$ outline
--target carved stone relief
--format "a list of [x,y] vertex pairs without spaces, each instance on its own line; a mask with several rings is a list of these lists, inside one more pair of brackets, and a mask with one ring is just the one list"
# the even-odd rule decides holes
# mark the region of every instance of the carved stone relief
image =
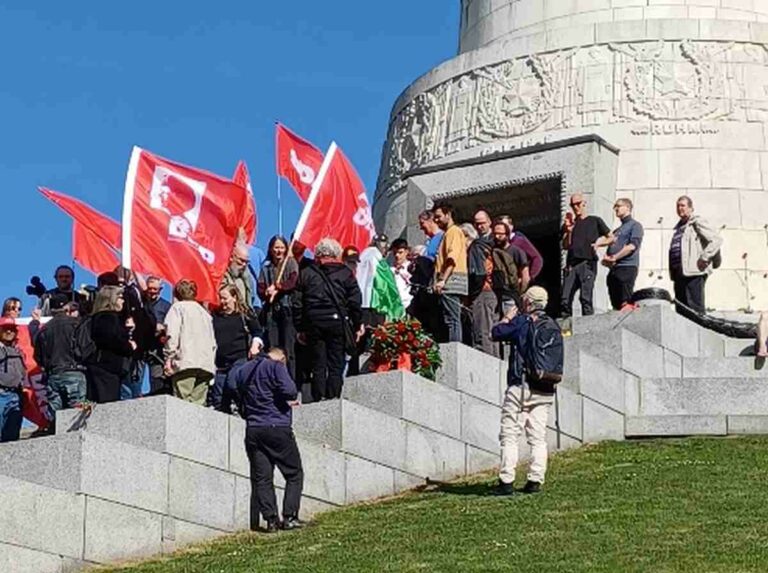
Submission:
[[433,161],[477,146],[530,134],[572,127],[585,127],[627,122],[636,126],[645,123],[662,135],[681,132],[674,126],[679,122],[684,132],[716,132],[713,121],[768,121],[768,49],[765,45],[750,43],[659,40],[594,46],[523,57],[476,69],[443,83],[411,100],[392,120],[378,187],[379,192],[394,188],[403,174]]

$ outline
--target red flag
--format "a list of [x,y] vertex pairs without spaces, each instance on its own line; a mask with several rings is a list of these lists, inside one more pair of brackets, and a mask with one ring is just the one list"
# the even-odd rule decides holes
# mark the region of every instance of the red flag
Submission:
[[[25,366],[27,370],[27,376],[22,389],[22,413],[23,417],[35,424],[40,429],[44,429],[52,422],[49,418],[49,409],[47,399],[47,388],[42,380],[41,369],[34,359],[34,350],[29,330],[30,318],[20,318],[15,320],[17,327],[17,338],[16,345],[23,355]],[[48,317],[41,319],[41,323],[48,322]]]
[[354,245],[361,251],[369,245],[375,230],[364,186],[353,166],[334,142],[329,148],[321,167],[296,229],[295,240],[299,241],[312,250],[322,238],[334,238],[344,247]]
[[90,229],[78,220],[73,220],[73,259],[84,268],[97,275],[113,270],[121,264],[115,250]]
[[184,278],[197,282],[199,300],[213,302],[217,300],[217,289],[226,270],[242,219],[247,191],[231,181],[213,174],[164,159],[134,146],[127,174],[124,197],[122,250],[123,266],[130,268],[150,268],[172,284]]
[[251,183],[246,163],[242,160],[238,162],[233,178],[233,182],[247,190],[247,200],[243,211],[242,226],[246,235],[246,240],[249,245],[253,244],[256,238],[258,221],[257,216],[255,202],[252,192]]
[[82,226],[97,236],[108,245],[117,250],[121,248],[121,229],[120,224],[81,201],[58,192],[39,186],[39,191],[47,198],[68,214],[76,221],[80,222]]
[[276,151],[277,173],[289,181],[301,199],[306,202],[309,196],[313,184],[323,162],[323,154],[317,147],[293,133],[284,126],[278,123],[276,127]]

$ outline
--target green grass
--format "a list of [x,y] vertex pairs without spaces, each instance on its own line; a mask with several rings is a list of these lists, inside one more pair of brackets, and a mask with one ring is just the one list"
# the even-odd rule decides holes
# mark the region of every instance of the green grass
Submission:
[[496,498],[488,494],[496,478],[487,475],[382,502],[355,506],[321,515],[306,530],[273,534],[242,534],[206,544],[164,559],[108,571],[127,573],[207,573],[392,571],[397,572],[507,571],[518,572],[719,572],[768,571],[768,437],[741,437],[610,443],[584,448],[553,457],[545,491],[539,495]]

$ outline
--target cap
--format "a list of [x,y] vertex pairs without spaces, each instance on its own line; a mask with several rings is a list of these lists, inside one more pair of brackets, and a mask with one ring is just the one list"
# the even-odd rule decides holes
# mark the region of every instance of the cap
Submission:
[[543,288],[539,286],[533,286],[528,289],[523,295],[523,299],[537,306],[544,307],[548,304],[548,295],[547,291]]
[[14,319],[9,317],[0,317],[0,328],[7,328],[11,327],[16,328],[16,323]]
[[372,243],[384,243],[388,244],[389,240],[386,234],[378,234],[373,237]]

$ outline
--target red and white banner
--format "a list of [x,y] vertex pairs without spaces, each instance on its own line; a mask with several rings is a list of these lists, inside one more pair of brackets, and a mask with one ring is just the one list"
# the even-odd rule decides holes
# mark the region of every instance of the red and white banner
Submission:
[[276,126],[276,161],[277,173],[289,181],[301,199],[306,202],[310,194],[314,182],[318,174],[323,161],[323,154],[317,147],[292,132],[279,122]]
[[247,190],[247,199],[243,213],[242,224],[248,245],[252,245],[256,239],[258,218],[257,217],[255,201],[253,194],[249,173],[245,162],[241,160],[237,164],[233,179],[236,184]]
[[95,232],[78,220],[73,220],[72,257],[79,265],[93,273],[97,276],[106,272],[113,271],[120,263],[117,252],[106,243]]
[[375,230],[365,188],[357,172],[343,153],[334,142],[329,148],[302,213],[294,237],[312,250],[322,238],[332,238],[338,241],[343,248],[352,245],[360,251],[369,246]]
[[123,207],[122,244],[123,267],[152,269],[161,277],[173,284],[184,278],[197,282],[199,301],[217,302],[217,289],[226,270],[241,224],[248,191],[232,181],[210,173],[167,160],[134,146],[127,174]]

